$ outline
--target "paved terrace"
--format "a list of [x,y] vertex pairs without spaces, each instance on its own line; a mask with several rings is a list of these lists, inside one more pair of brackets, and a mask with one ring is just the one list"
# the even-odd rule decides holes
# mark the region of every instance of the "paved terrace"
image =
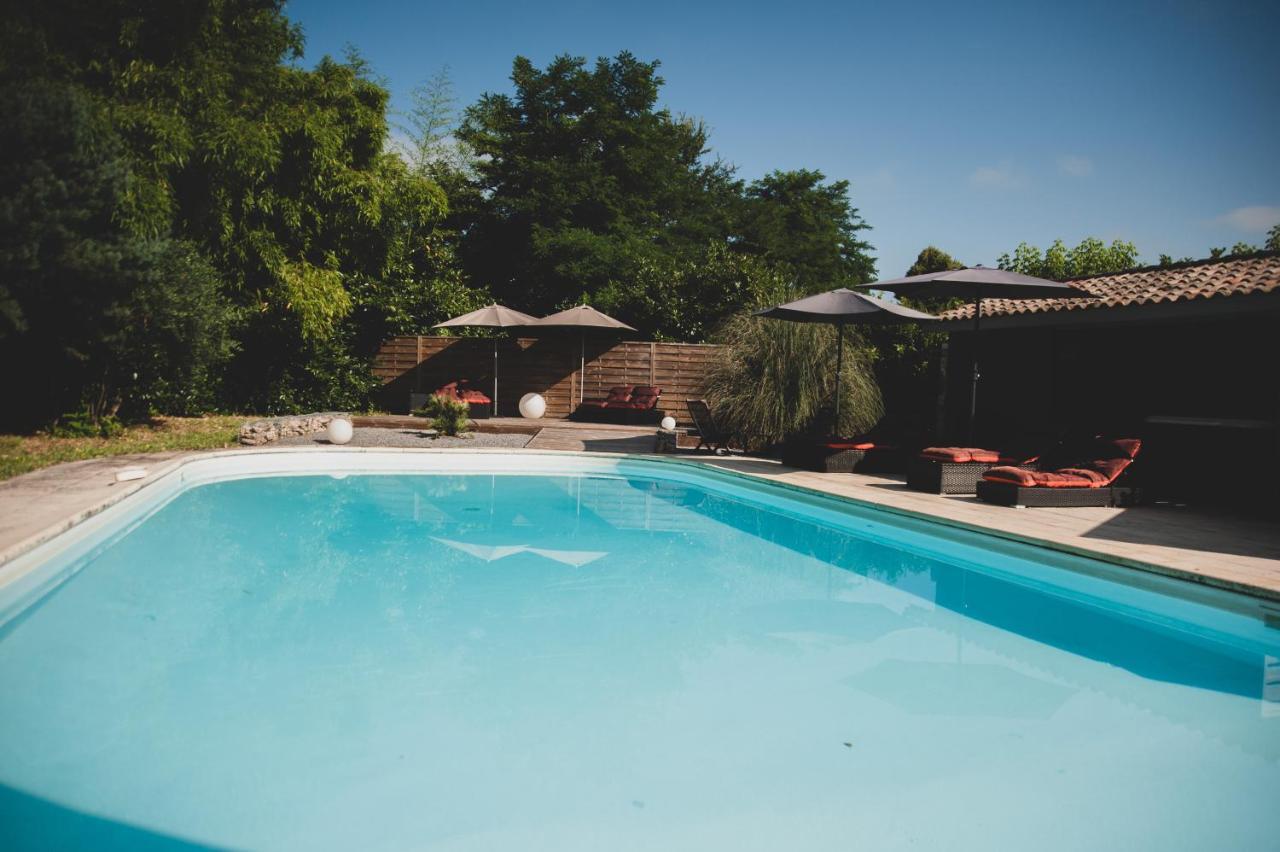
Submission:
[[[684,453],[679,458],[781,483],[880,506],[888,510],[1098,558],[1131,567],[1179,577],[1280,601],[1280,524],[1205,511],[1170,507],[1039,509],[1013,509],[988,505],[973,498],[924,494],[907,489],[899,478],[850,474],[824,474],[796,470],[769,460]],[[199,454],[162,453],[116,457],[69,463],[37,471],[0,483],[0,564],[146,485],[179,460]],[[604,452],[634,454],[653,452],[653,430],[553,421],[542,425],[513,419],[510,423],[481,421],[481,432],[534,432],[527,448],[543,451]],[[115,473],[127,467],[146,466],[149,476],[133,482],[115,483]],[[355,445],[378,443],[360,438],[371,431],[358,420]],[[402,424],[380,421],[377,426],[394,428]]]

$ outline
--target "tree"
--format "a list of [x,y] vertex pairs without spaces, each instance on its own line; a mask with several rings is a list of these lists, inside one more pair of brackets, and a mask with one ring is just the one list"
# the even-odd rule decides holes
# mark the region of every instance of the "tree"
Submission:
[[907,270],[906,275],[911,276],[963,268],[963,264],[944,251],[931,245],[921,250],[912,266]]
[[875,263],[869,253],[872,247],[859,238],[859,232],[870,229],[850,202],[848,181],[836,181],[826,185],[821,171],[803,170],[775,171],[746,187],[741,237],[736,247],[787,269],[795,276],[799,290],[806,293],[866,283],[875,278]]
[[133,178],[123,145],[101,105],[77,87],[63,83],[35,81],[0,85],[0,108],[7,119],[0,127],[0,289],[0,352],[6,363],[23,367],[5,372],[4,398],[24,402],[4,407],[6,426],[28,428],[68,412],[82,411],[91,423],[100,425],[126,405],[143,414],[154,404],[178,412],[212,403],[216,387],[212,375],[232,351],[228,333],[236,314],[218,295],[218,281],[207,261],[189,244],[147,235],[120,216]]
[[[915,325],[905,324],[866,328],[863,333],[873,351],[875,376],[883,392],[886,415],[897,433],[925,441],[935,434],[938,418],[938,409],[943,377],[943,353],[948,335]],[[906,272],[908,276],[962,268],[963,264],[944,251],[933,246],[926,246]],[[963,303],[960,299],[916,299],[898,297],[904,305],[930,313],[937,314]]]
[[473,206],[458,209],[452,222],[463,235],[461,255],[473,279],[488,286],[499,299],[536,314],[571,303],[614,282],[632,281],[646,262],[659,264],[697,256],[709,242],[726,239],[739,186],[723,163],[706,160],[707,132],[701,123],[656,107],[661,84],[657,62],[641,62],[625,51],[612,59],[600,58],[590,70],[582,58],[559,56],[543,71],[521,56],[513,64],[514,95],[487,94],[467,110],[456,136],[476,154]]
[[1089,237],[1073,248],[1068,249],[1061,240],[1056,240],[1042,254],[1040,249],[1023,242],[1010,254],[1002,254],[998,261],[999,268],[1052,280],[1064,280],[1123,271],[1136,265],[1138,251],[1133,243],[1115,239],[1109,246],[1097,238]]
[[1264,246],[1266,250],[1275,251],[1280,251],[1280,223],[1276,223],[1268,232],[1268,236],[1267,241]]
[[104,0],[98,3],[54,0],[20,7],[6,22],[0,54],[0,80],[52,79],[82,91],[100,106],[121,142],[130,177],[113,217],[140,235],[189,241],[214,265],[223,301],[246,315],[225,403],[265,411],[359,405],[372,380],[368,365],[377,333],[410,324],[406,311],[422,311],[412,323],[434,322],[431,312],[468,299],[440,227],[448,205],[429,177],[408,170],[387,150],[387,93],[356,53],[339,62],[325,57],[312,70],[300,67],[302,36],[273,0]]

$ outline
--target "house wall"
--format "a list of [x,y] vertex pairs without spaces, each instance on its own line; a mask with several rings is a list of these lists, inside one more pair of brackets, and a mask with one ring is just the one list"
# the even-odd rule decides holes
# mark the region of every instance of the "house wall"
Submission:
[[[1150,475],[1171,498],[1205,502],[1269,501],[1280,508],[1280,369],[1280,317],[1273,314],[1198,321],[1165,322],[1148,325],[1079,325],[1062,328],[1045,327],[982,332],[976,442],[988,444],[1019,436],[1056,434],[1064,431],[1136,435],[1147,439],[1143,455]],[[946,433],[957,441],[965,437],[973,335],[951,334],[945,410]],[[1216,424],[1175,424],[1160,421],[1170,418],[1228,421]]]

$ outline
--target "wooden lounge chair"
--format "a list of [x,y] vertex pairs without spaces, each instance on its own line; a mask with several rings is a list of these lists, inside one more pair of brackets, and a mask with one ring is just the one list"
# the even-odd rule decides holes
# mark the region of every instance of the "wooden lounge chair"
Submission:
[[730,445],[731,437],[718,428],[707,402],[702,399],[688,399],[686,404],[698,435],[699,441],[694,450],[707,449],[719,455],[731,452]]
[[1008,466],[999,466],[986,471],[977,485],[977,496],[986,502],[1009,506],[1047,507],[1121,506],[1134,504],[1140,496],[1133,479],[1133,463],[1143,443],[1139,438],[1109,439],[1098,437],[1091,446],[1077,457],[1085,460],[1061,466],[1046,462],[1042,467],[1054,469],[1037,470]]

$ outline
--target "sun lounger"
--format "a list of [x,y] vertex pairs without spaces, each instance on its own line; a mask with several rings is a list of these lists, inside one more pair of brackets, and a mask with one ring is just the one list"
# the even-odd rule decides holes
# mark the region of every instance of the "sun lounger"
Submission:
[[1079,457],[1084,460],[1046,470],[1038,470],[1009,466],[997,466],[985,472],[977,486],[977,497],[987,502],[1008,506],[1061,507],[1131,505],[1139,496],[1133,481],[1132,468],[1142,444],[1141,440],[1134,438],[1108,439],[1100,437]]
[[569,419],[584,421],[629,424],[657,424],[664,414],[657,408],[661,394],[661,387],[624,385],[612,387],[604,399],[583,400]]
[[492,400],[485,393],[470,386],[469,379],[460,379],[437,388],[434,394],[466,403],[469,408],[469,415],[471,419],[486,419],[491,416],[492,406]]
[[707,449],[717,454],[730,452],[731,436],[721,430],[716,423],[707,402],[701,399],[688,399],[686,403],[699,440],[695,450]]
[[973,494],[984,473],[998,466],[1032,467],[1037,459],[1035,455],[1017,451],[999,451],[982,448],[962,447],[927,447],[909,462],[907,484],[911,489],[938,494]]
[[832,473],[840,472],[881,473],[893,472],[901,469],[904,459],[902,452],[896,444],[883,443],[876,439],[865,437],[847,440],[835,439],[830,440],[796,439],[784,445],[782,460],[785,465],[813,471]]

